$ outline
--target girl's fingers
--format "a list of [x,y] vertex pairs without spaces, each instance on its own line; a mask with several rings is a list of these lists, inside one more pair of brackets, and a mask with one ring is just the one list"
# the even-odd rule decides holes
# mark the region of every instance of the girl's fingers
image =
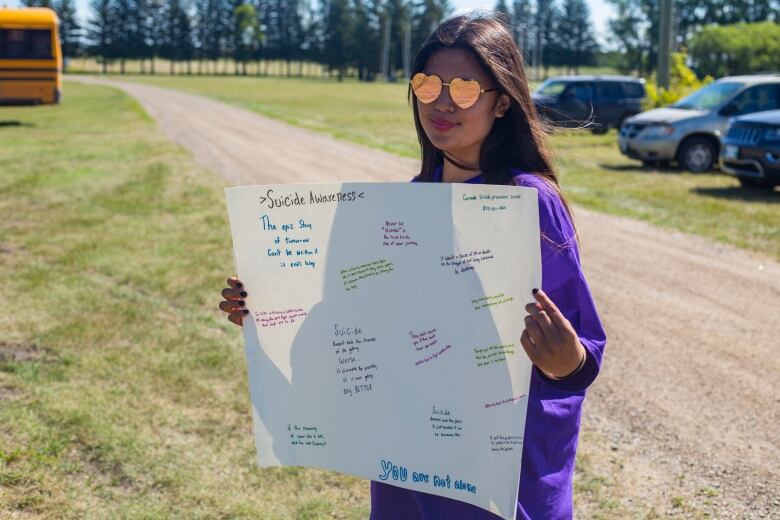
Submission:
[[237,300],[245,298],[247,296],[247,292],[243,290],[239,289],[227,288],[223,289],[221,294],[224,299],[229,300]]
[[525,320],[525,328],[529,335],[531,339],[537,347],[541,347],[545,340],[545,336],[538,323],[530,316],[526,316],[524,322]]
[[243,287],[243,283],[235,276],[231,276],[231,277],[227,279],[227,283],[231,288],[236,289],[242,289]]
[[560,328],[565,328],[566,323],[566,319],[558,308],[546,294],[545,292],[540,289],[534,289],[532,293],[534,297],[539,303],[544,311],[548,314],[552,322],[553,323]]
[[242,327],[243,317],[248,314],[248,310],[244,309],[240,311],[233,312],[228,315],[228,320]]
[[538,303],[530,303],[525,306],[525,310],[533,317],[540,326],[546,336],[548,336],[555,332],[556,327],[552,322],[547,312],[541,309]]
[[529,357],[533,361],[535,357],[536,353],[536,348],[528,333],[528,331],[524,329],[521,335],[520,340],[521,344]]
[[230,313],[238,310],[242,309],[245,304],[245,300],[227,300],[219,302],[219,307],[222,311]]

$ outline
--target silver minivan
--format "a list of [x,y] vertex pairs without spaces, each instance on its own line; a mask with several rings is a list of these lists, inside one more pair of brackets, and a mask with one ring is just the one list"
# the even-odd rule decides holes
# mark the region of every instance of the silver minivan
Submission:
[[671,106],[643,112],[626,120],[620,130],[619,143],[621,152],[628,157],[642,161],[646,165],[666,164],[676,160],[681,167],[692,172],[702,172],[710,170],[717,162],[721,146],[721,140],[732,117],[762,111],[780,109],[780,74],[724,77],[682,99]]

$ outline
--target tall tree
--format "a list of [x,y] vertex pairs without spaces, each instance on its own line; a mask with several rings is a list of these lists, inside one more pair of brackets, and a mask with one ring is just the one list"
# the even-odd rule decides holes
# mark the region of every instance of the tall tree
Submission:
[[286,0],[278,4],[278,16],[280,40],[279,39],[281,58],[286,62],[286,75],[291,76],[291,62],[301,58],[301,46],[303,33],[302,14],[302,6],[300,0]]
[[144,59],[150,60],[150,73],[155,74],[156,70],[155,59],[160,53],[164,38],[164,33],[159,29],[169,24],[170,20],[166,20],[167,14],[167,10],[164,4],[165,0],[135,0],[141,7],[141,13],[140,36],[143,43],[139,52],[142,58],[141,64],[143,71]]
[[175,74],[175,63],[186,60],[188,73],[190,71],[190,61],[193,56],[193,38],[190,17],[182,0],[167,0],[163,5],[158,29],[157,46],[158,55],[169,60],[169,74]]
[[390,32],[389,69],[390,78],[394,79],[396,75],[396,71],[403,67],[403,44],[406,30],[411,30],[411,5],[408,1],[402,0],[386,0],[385,5],[385,16],[389,17],[390,21]]
[[373,81],[380,68],[379,56],[381,51],[382,28],[381,19],[381,5],[380,1],[362,0],[352,0],[351,7],[353,14],[353,22],[351,28],[349,40],[349,55],[351,59],[351,64],[357,68],[360,81]]
[[139,52],[139,47],[141,40],[141,36],[138,25],[137,14],[138,4],[133,0],[113,0],[111,7],[117,23],[113,28],[113,41],[116,55],[119,59],[120,65],[120,74],[126,74],[126,63],[127,59],[135,59],[140,57]]
[[623,50],[624,56],[621,68],[621,72],[634,72],[641,73],[644,49],[643,48],[645,38],[644,31],[646,24],[644,14],[635,0],[610,0],[615,7],[617,17],[608,21],[611,34],[610,40]]
[[442,21],[451,14],[452,8],[447,0],[422,0],[412,5],[412,54],[419,50],[425,41]]
[[301,19],[301,32],[299,38],[299,52],[300,56],[298,76],[304,75],[304,66],[305,62],[311,62],[317,60],[319,33],[321,26],[321,21],[318,16],[318,12],[315,0],[303,0],[300,7]]
[[61,46],[63,55],[67,58],[77,56],[80,51],[81,28],[76,17],[76,8],[73,0],[59,0],[55,5],[55,9],[58,15],[60,22],[60,26],[59,30]]
[[593,26],[589,8],[585,0],[563,0],[559,21],[556,27],[556,32],[559,36],[557,42],[562,54],[560,62],[570,71],[578,73],[581,65],[593,63],[594,54],[599,49],[593,33]]
[[505,0],[497,0],[496,4],[494,8],[494,12],[500,16],[510,27],[513,25],[513,16],[509,6]]
[[551,45],[554,40],[555,33],[553,28],[556,17],[557,7],[553,0],[535,0],[536,7],[534,15],[534,32],[535,36],[534,55],[534,66],[538,67],[543,65],[545,70],[544,74],[546,77],[550,62],[555,50]]
[[525,63],[529,62],[531,58],[530,54],[531,34],[533,26],[532,13],[532,8],[530,0],[515,0],[512,7],[513,15],[513,35],[516,42],[521,51]]
[[42,7],[53,8],[53,4],[51,0],[21,0],[21,5],[25,7]]
[[348,0],[324,0],[322,4],[324,15],[323,46],[324,62],[331,71],[337,71],[339,81],[341,81],[346,72],[346,66],[349,60],[350,43],[349,39],[353,24]]
[[247,63],[255,54],[259,40],[260,32],[260,28],[258,23],[256,9],[252,4],[243,3],[234,7],[233,19],[232,44],[233,58],[235,60],[237,71],[240,63],[241,69],[241,74],[247,75]]
[[114,39],[117,25],[117,21],[111,0],[92,0],[90,4],[90,17],[87,26],[87,36],[92,52],[98,56],[100,60],[103,74],[107,72],[107,66],[110,61],[116,57],[116,47]]

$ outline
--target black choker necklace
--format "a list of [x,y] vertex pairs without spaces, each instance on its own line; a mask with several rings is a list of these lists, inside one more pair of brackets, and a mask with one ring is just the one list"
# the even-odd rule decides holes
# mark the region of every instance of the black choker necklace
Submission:
[[473,167],[465,164],[449,155],[448,152],[443,152],[444,158],[452,164],[461,169],[472,172],[478,172],[480,171],[479,167]]

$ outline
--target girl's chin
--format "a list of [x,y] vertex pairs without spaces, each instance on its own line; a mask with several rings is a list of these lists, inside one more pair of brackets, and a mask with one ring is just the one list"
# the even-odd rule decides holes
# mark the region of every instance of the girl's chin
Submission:
[[428,135],[431,142],[435,144],[440,143],[442,146],[436,146],[441,149],[444,145],[448,148],[452,147],[453,139],[454,136],[447,134],[441,134],[434,131]]

